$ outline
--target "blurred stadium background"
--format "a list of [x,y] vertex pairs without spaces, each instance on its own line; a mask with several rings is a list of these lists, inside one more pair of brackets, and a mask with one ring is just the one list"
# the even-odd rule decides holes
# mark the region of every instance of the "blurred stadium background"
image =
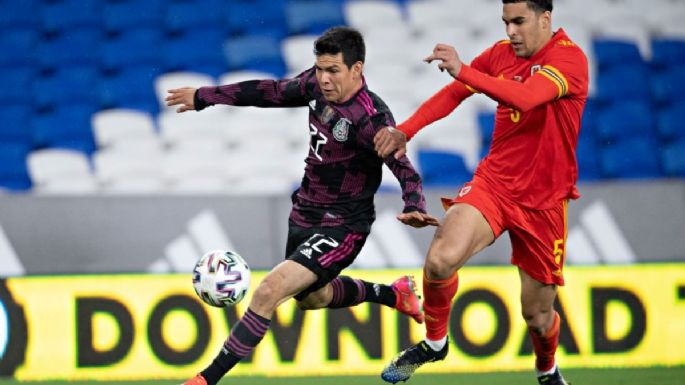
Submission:
[[[163,105],[167,88],[212,85],[257,78],[278,78],[295,75],[313,64],[312,41],[329,26],[346,24],[361,29],[367,41],[366,77],[370,88],[387,101],[399,123],[451,79],[421,61],[438,41],[454,44],[465,62],[505,35],[500,0],[0,0],[0,252],[0,322],[0,375],[24,379],[144,379],[148,376],[130,361],[153,367],[149,378],[182,378],[197,371],[213,354],[231,322],[230,312],[206,314],[182,299],[194,298],[187,272],[207,249],[228,248],[241,252],[255,269],[268,269],[282,258],[290,193],[299,180],[308,145],[305,110],[216,107],[197,113],[177,114]],[[560,298],[569,318],[570,333],[562,354],[571,367],[685,365],[685,119],[685,0],[555,0],[552,26],[564,28],[590,59],[591,87],[578,146],[581,200],[570,205],[567,251],[569,286]],[[254,362],[247,364],[240,374],[373,374],[408,340],[419,338],[422,331],[371,306],[343,318],[358,326],[351,331],[314,316],[307,324],[320,322],[328,350],[319,369],[312,370],[299,354],[309,339],[287,333],[304,320],[290,307],[283,314],[282,339],[274,338]],[[474,297],[460,308],[475,320],[457,339],[455,366],[443,365],[436,372],[527,369],[532,361],[516,332],[497,337],[505,319],[507,330],[520,330],[516,298],[509,298],[514,270],[491,265],[508,265],[509,249],[506,235],[471,263],[474,278],[463,293],[490,292],[495,297]],[[410,145],[410,155],[423,175],[430,210],[440,214],[439,195],[449,195],[469,177],[490,143],[495,103],[482,96],[473,96],[449,117],[420,133]],[[378,217],[374,233],[354,267],[385,282],[408,270],[420,276],[421,260],[432,235],[430,230],[407,231],[392,218],[400,203],[397,183],[388,171],[377,201]],[[161,303],[166,306],[157,320],[160,332],[149,326]],[[373,325],[383,341],[376,341],[362,330]],[[199,341],[205,317],[213,332]],[[43,366],[54,354],[63,354],[64,362]],[[158,288],[143,283],[160,279]]]

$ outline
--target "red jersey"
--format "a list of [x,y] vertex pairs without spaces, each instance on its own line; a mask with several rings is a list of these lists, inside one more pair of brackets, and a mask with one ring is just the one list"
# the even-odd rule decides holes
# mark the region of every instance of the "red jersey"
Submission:
[[398,127],[410,138],[423,127],[447,115],[462,101],[474,92],[481,92],[499,102],[496,112],[492,143],[488,154],[478,166],[475,175],[484,179],[503,195],[525,207],[535,209],[548,209],[565,199],[575,199],[579,197],[575,184],[577,179],[577,165],[575,153],[582,115],[588,92],[588,67],[587,60],[582,50],[571,41],[563,30],[559,29],[548,43],[534,55],[528,58],[517,57],[508,40],[501,41],[486,50],[471,62],[471,66],[463,65],[456,80],[429,99],[406,121]]

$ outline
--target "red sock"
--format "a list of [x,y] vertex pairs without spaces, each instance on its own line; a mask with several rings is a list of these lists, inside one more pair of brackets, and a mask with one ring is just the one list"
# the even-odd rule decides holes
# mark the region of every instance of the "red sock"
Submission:
[[453,276],[447,279],[441,280],[432,280],[427,277],[424,270],[423,279],[423,292],[425,297],[423,306],[426,319],[426,328],[427,330],[426,337],[431,340],[439,340],[446,336],[452,300],[456,293],[458,288],[458,274],[455,272]]
[[534,347],[534,351],[536,356],[536,368],[541,372],[549,371],[553,366],[555,362],[555,353],[559,342],[560,322],[559,314],[555,312],[552,326],[542,335],[536,333],[533,329],[529,327],[529,335],[531,336]]

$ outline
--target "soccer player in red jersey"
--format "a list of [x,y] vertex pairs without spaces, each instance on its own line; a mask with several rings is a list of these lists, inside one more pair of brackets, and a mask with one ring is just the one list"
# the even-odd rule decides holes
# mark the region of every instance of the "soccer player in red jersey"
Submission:
[[552,0],[503,0],[503,19],[509,39],[495,43],[467,65],[462,63],[454,47],[437,44],[426,62],[439,61],[438,68],[449,73],[455,80],[426,101],[410,118],[396,128],[381,130],[375,137],[376,149],[381,157],[396,151],[397,157],[404,154],[407,141],[422,128],[447,115],[474,92],[483,93],[498,102],[492,143],[489,152],[476,169],[473,180],[463,186],[455,198],[442,200],[447,211],[428,251],[424,269],[424,307],[427,332],[425,340],[401,353],[383,370],[382,377],[392,383],[407,380],[418,367],[427,362],[444,359],[447,353],[447,327],[452,301],[458,286],[458,271],[469,258],[492,243],[503,231],[509,231],[513,251],[511,262],[518,267],[521,283],[522,314],[528,326],[534,347],[539,384],[566,384],[555,362],[555,352],[558,344],[560,319],[553,307],[558,285],[564,285],[562,272],[565,254],[567,201],[580,197],[575,186],[577,178],[576,145],[588,87],[588,63],[583,51],[572,42],[562,29],[552,30]]

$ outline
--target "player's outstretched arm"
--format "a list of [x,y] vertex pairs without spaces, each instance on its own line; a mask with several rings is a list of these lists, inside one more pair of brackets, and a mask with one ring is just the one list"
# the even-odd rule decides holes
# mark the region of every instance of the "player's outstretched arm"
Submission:
[[417,228],[421,228],[427,226],[439,226],[439,220],[435,217],[429,214],[416,211],[402,213],[397,216],[398,220],[407,225]]
[[179,113],[191,110],[195,110],[195,106],[194,99],[197,88],[185,87],[184,88],[172,89],[167,91],[169,94],[165,99],[167,106],[171,106],[180,105],[180,107],[175,110]]

